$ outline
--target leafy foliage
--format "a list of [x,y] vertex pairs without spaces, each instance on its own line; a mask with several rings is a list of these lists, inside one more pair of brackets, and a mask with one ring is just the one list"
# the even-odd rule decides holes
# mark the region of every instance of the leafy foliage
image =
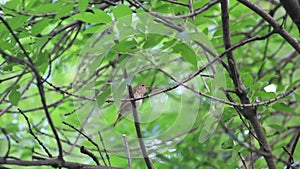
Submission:
[[[34,166],[73,168],[95,167],[98,162],[100,167],[125,168],[129,167],[126,148],[130,149],[132,168],[150,168],[145,162],[141,149],[134,118],[130,114],[114,128],[111,127],[117,116],[119,107],[128,91],[126,85],[135,86],[141,82],[150,86],[143,100],[142,107],[138,108],[141,131],[147,154],[156,168],[241,168],[246,166],[250,168],[272,168],[273,163],[278,168],[298,167],[300,159],[298,140],[300,136],[299,131],[300,96],[299,91],[299,56],[300,50],[298,30],[290,18],[284,18],[285,12],[277,1],[255,1],[256,6],[247,5],[248,0],[228,1],[193,0],[191,5],[186,0],[172,1],[167,0],[139,1],[102,1],[84,0],[32,1],[10,0],[0,5],[0,75],[0,167],[36,168]],[[126,137],[129,147],[124,146],[123,133]],[[228,20],[225,19],[228,2]]]

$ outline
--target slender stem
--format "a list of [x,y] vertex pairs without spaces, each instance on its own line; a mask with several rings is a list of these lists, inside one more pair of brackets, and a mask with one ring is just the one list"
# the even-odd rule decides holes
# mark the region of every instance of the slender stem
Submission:
[[[138,137],[140,147],[145,161],[148,169],[152,169],[153,167],[153,165],[149,157],[148,156],[145,145],[143,139],[142,133],[141,132],[139,120],[138,115],[136,108],[135,100],[131,100],[132,110],[135,123],[136,132]],[[134,98],[133,91],[131,85],[128,85],[128,89],[129,95],[130,98]]]

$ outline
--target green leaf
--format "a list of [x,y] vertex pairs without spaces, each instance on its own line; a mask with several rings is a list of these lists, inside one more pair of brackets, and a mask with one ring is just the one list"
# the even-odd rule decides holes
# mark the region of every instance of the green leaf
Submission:
[[200,43],[210,49],[211,51],[216,52],[215,49],[214,45],[212,43],[204,33],[198,32],[192,32],[194,33],[190,33],[189,36],[190,40],[193,40],[197,42],[198,43]]
[[178,43],[178,40],[176,39],[173,39],[163,42],[163,46],[162,49],[167,49],[174,46],[174,45]]
[[270,127],[277,130],[286,130],[286,128],[284,126],[276,124],[269,124],[271,125],[267,125]]
[[295,93],[295,98],[298,103],[300,103],[300,96],[299,95]]
[[105,83],[107,82],[104,80],[100,80],[95,82],[95,86],[100,86],[104,84]]
[[126,86],[126,82],[121,82],[123,83],[112,83],[112,90],[113,94],[114,104],[119,106],[121,104],[121,100],[125,97],[123,95],[125,90],[127,89]]
[[15,134],[16,133],[19,131],[19,126],[17,125],[21,122],[19,120],[15,120],[17,121],[17,123],[7,122],[7,124],[5,128],[5,130],[9,133]]
[[189,47],[185,44],[183,43],[179,43],[181,44],[177,44],[173,47],[173,51],[177,53],[180,53],[182,55],[183,59],[195,66],[197,66],[197,61],[196,57],[197,57],[196,53]]
[[26,24],[27,24],[28,20],[30,17],[28,16],[18,15],[18,16],[8,19],[7,20],[10,26],[13,30],[15,30]]
[[48,52],[39,52],[35,54],[35,58],[36,58],[34,61],[35,66],[39,67],[40,66],[43,64],[48,64],[49,59],[48,54]]
[[41,52],[40,51],[38,52],[34,55],[34,63],[35,65],[41,73],[44,73],[48,67],[49,65],[49,60],[48,53],[47,51]]
[[143,46],[144,49],[151,48],[159,44],[159,42],[161,42],[164,37],[162,35],[156,34],[149,34],[146,36],[146,40]]
[[242,74],[242,79],[245,85],[245,86],[250,87],[253,85],[254,81],[254,80],[251,74],[247,73],[243,75]]
[[119,44],[114,45],[112,49],[119,52],[127,52],[125,53],[132,51],[134,49],[136,49],[137,43],[135,40],[125,40],[118,43]]
[[118,19],[125,16],[132,15],[132,10],[130,8],[123,4],[119,4],[116,8],[113,9],[113,13],[115,18]]
[[183,31],[181,32],[175,37],[178,38],[184,41],[185,42],[189,42],[190,40],[190,33],[186,31]]
[[89,12],[85,12],[74,15],[73,18],[87,23],[97,24],[102,23],[107,23],[111,22],[111,20],[110,16],[109,16],[104,12],[98,9],[92,9],[94,13]]
[[92,11],[96,14],[94,15],[98,15],[96,16],[102,19],[100,19],[101,21],[101,23],[108,23],[112,22],[112,20],[110,16],[106,13],[103,11],[96,8],[93,8]]
[[16,67],[17,64],[12,62],[11,63],[7,63],[7,64],[2,66],[2,71],[12,71],[15,65]]
[[6,7],[13,9],[18,9],[16,8],[20,7],[21,3],[20,5],[20,1],[14,0],[9,0],[11,1],[7,1],[5,4]]
[[104,25],[92,25],[94,26],[90,27],[83,32],[85,34],[92,34],[100,30],[103,26]]
[[17,106],[17,105],[19,101],[21,96],[20,92],[17,91],[15,87],[13,88],[12,89],[9,95],[9,100],[11,103],[12,104],[16,106]]
[[277,102],[273,104],[272,108],[278,111],[285,112],[295,113],[294,112],[294,110],[287,105],[283,103],[279,102]]
[[233,141],[231,139],[227,139],[229,140],[224,141],[221,146],[222,149],[232,149],[234,145]]
[[82,12],[84,13],[80,13],[73,16],[73,18],[84,22],[89,23],[95,24],[100,23],[101,18],[100,18],[96,15],[92,13],[88,12]]
[[286,90],[290,90],[291,89],[299,82],[300,82],[300,79],[293,81],[288,87]]
[[49,19],[46,18],[42,20],[33,25],[32,29],[31,30],[33,35],[35,35],[40,34],[43,30],[45,28],[49,25]]
[[24,149],[22,152],[21,157],[22,159],[26,159],[29,158],[33,155],[33,151],[32,151],[28,149]]
[[67,15],[71,13],[74,7],[74,2],[70,1],[66,1],[68,2],[62,2],[62,5],[60,5],[64,7],[62,8],[57,9],[56,13],[57,11],[57,13],[55,17],[55,19],[58,19],[65,15]]
[[276,95],[274,92],[272,92],[259,91],[255,92],[255,95],[259,97],[262,101],[264,100],[268,100],[273,98],[277,96]]
[[84,13],[87,8],[89,4],[89,1],[87,0],[78,0],[78,10],[82,13],[83,11]]
[[37,14],[46,13],[57,12],[57,10],[62,8],[61,5],[63,4],[56,2],[54,3],[41,3],[37,6],[34,8],[30,9],[30,13]]
[[265,76],[258,80],[258,82],[270,82],[268,81],[273,78],[277,78],[280,76],[273,74],[266,74]]
[[112,90],[110,86],[107,88],[96,97],[97,104],[99,108],[102,107],[102,106],[105,102],[108,97],[111,93],[111,89]]
[[224,112],[227,112],[225,113],[223,113],[222,116],[222,121],[224,122],[228,122],[226,121],[232,120],[232,119],[234,115],[233,111],[234,113],[234,108],[230,107],[225,107],[225,108]]

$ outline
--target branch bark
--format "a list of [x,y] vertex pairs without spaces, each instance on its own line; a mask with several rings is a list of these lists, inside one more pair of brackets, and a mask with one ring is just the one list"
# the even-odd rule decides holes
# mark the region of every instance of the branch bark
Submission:
[[[255,107],[247,107],[242,109],[238,107],[238,109],[242,114],[244,116],[249,120],[255,132],[261,148],[263,150],[268,154],[264,155],[263,155],[266,161],[269,168],[272,169],[277,169],[277,167],[273,158],[271,149],[264,132],[262,127],[257,117],[257,112]],[[250,102],[249,98],[248,98],[246,89],[240,77],[240,74],[235,62],[235,59],[232,51],[231,51],[227,53],[227,57],[229,68],[229,73],[235,87],[235,92],[242,104],[249,104]],[[225,47],[225,49],[227,49],[231,47],[231,39],[229,21],[228,0],[221,0],[222,18],[223,39]]]

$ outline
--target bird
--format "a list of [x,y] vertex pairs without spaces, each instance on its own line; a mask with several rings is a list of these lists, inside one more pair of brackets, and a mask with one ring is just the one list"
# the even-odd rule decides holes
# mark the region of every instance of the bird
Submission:
[[284,8],[289,15],[292,19],[295,24],[296,24],[298,28],[299,34],[300,36],[300,0],[280,0],[281,3]]
[[[124,116],[127,113],[132,111],[132,105],[130,101],[123,101],[121,105],[118,112],[119,113],[117,118],[113,125],[114,128]],[[143,97],[146,92],[146,91],[149,86],[148,86],[144,84],[139,84],[138,86],[133,89],[133,92],[134,98],[139,98]],[[140,107],[142,103],[143,100],[141,99],[135,101],[136,108]],[[127,94],[125,98],[125,99],[129,99],[130,98],[128,94]]]

